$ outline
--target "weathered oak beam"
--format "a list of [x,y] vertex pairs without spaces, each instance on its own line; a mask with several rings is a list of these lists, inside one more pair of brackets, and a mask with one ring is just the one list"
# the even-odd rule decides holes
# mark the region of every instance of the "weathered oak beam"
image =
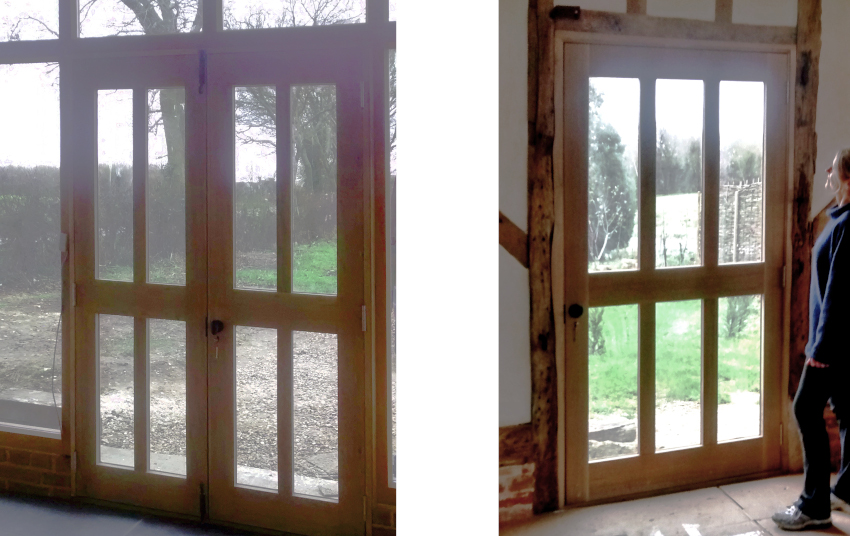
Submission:
[[500,211],[499,214],[499,243],[509,253],[525,268],[529,268],[528,253],[528,239],[527,234],[523,231]]
[[798,6],[795,98],[794,156],[794,194],[792,210],[792,230],[791,300],[790,367],[788,394],[792,399],[797,390],[805,359],[805,347],[808,336],[809,313],[808,308],[810,277],[811,273],[810,258],[812,245],[809,218],[811,207],[811,195],[817,155],[816,113],[819,78],[819,61],[821,45],[821,22],[822,0],[799,0]]
[[559,508],[557,435],[558,425],[558,409],[552,279],[552,243],[555,221],[553,154],[555,127],[554,94],[554,23],[549,15],[553,8],[553,0],[529,0],[528,23],[529,48],[528,65],[529,96],[528,117],[529,146],[528,151],[528,242],[530,298],[530,344],[532,392],[532,423],[535,471],[534,513],[540,513]]
[[731,12],[729,12],[729,22],[720,22],[654,17],[636,13],[615,13],[598,11],[582,10],[579,20],[557,19],[555,23],[556,30],[646,37],[654,37],[663,36],[667,38],[695,40],[726,41],[740,43],[773,44],[794,45],[797,41],[796,29],[789,27],[764,26],[737,24],[731,24]]
[[500,427],[499,432],[499,463],[500,467],[515,465],[523,465],[534,461],[534,448],[532,428],[530,423],[512,426]]
[[646,0],[627,0],[627,13],[634,14],[641,14],[645,15],[647,9],[646,4]]
[[716,0],[715,7],[715,23],[724,23],[731,24],[732,20],[733,0]]

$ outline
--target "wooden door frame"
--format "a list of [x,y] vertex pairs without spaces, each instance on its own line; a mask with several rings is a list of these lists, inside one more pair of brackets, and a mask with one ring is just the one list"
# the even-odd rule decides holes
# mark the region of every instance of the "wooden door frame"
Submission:
[[[680,472],[665,471],[663,466],[652,467],[657,472],[651,485],[635,488],[618,487],[614,475],[623,473],[619,461],[606,463],[612,467],[610,484],[597,486],[594,492],[590,485],[591,476],[588,463],[568,453],[587,450],[586,418],[578,419],[576,415],[587,412],[587,391],[586,370],[573,360],[566,361],[567,348],[573,344],[566,340],[564,305],[588,295],[589,281],[586,275],[576,282],[566,271],[570,261],[565,255],[569,248],[586,246],[587,236],[568,236],[564,234],[565,220],[564,161],[587,161],[586,142],[575,139],[576,131],[586,132],[586,110],[576,109],[566,96],[567,86],[565,81],[571,72],[588,72],[589,66],[573,56],[568,63],[565,54],[566,45],[645,47],[660,47],[673,50],[673,55],[689,49],[724,52],[767,53],[781,56],[789,93],[794,69],[795,49],[793,45],[752,44],[590,34],[582,32],[555,31],[555,79],[556,141],[554,149],[556,236],[553,246],[553,292],[556,330],[559,400],[559,476],[562,504],[581,504],[627,498],[705,485],[708,480],[681,485],[676,483]],[[782,168],[787,181],[774,187],[783,191],[786,199],[782,207],[766,207],[780,213],[784,221],[784,231],[776,235],[787,242],[789,236],[790,194],[793,181],[791,169],[793,105],[786,98],[784,131],[773,133],[766,130],[766,136],[779,136],[772,141],[785,145],[786,161],[775,164]],[[782,290],[781,311],[773,311],[774,319],[781,323],[781,355],[776,364],[782,366],[783,372],[763,369],[764,381],[775,384],[775,394],[780,395],[787,377],[789,321],[788,317],[790,284]],[[787,449],[787,443],[780,440],[781,427],[787,418],[785,397],[773,396],[776,400],[763,400],[763,412],[771,411],[776,430],[764,430],[775,434],[776,442]],[[640,384],[654,383],[654,369],[641,369]],[[787,266],[790,255],[789,248],[780,243],[777,254]],[[784,454],[771,461],[767,472],[779,470]],[[565,117],[575,117],[579,128],[566,129]],[[586,348],[586,330],[579,330],[577,344]],[[666,453],[666,459],[686,458],[686,451]],[[753,446],[744,441],[732,449],[752,450]],[[780,281],[781,275],[766,274],[770,280]],[[740,467],[731,471],[741,473],[746,468]],[[655,141],[642,136],[642,143]],[[763,323],[769,321],[766,309]],[[654,411],[654,405],[648,408],[647,414]],[[766,280],[764,288],[773,288]],[[640,225],[641,232],[650,232]],[[641,214],[647,214],[642,204]],[[641,313],[652,313],[644,308]],[[576,435],[576,429],[585,431]],[[652,350],[644,347],[641,352]]]
[[[73,121],[77,134],[74,143],[76,157],[71,164],[75,178],[74,193],[76,242],[79,254],[76,258],[75,302],[77,371],[76,378],[77,445],[80,477],[77,495],[200,516],[201,512],[197,494],[200,484],[206,484],[207,462],[206,399],[206,341],[202,332],[206,306],[206,269],[205,160],[186,158],[186,286],[147,284],[146,211],[145,185],[148,167],[147,98],[137,98],[149,88],[180,86],[186,89],[186,133],[205,131],[205,105],[194,90],[196,59],[193,55],[171,56],[164,68],[161,57],[135,58],[131,66],[116,60],[82,60],[71,62],[67,66],[75,108]],[[120,282],[96,279],[95,227],[96,223],[97,139],[97,90],[114,88],[134,89],[133,112],[134,282]],[[149,380],[147,361],[147,317],[186,321],[187,474],[184,478],[148,472]],[[97,317],[100,313],[135,317],[134,424],[135,470],[98,465],[97,429],[98,423]],[[187,134],[185,141],[187,154],[205,154],[205,142]]]
[[[365,95],[366,63],[344,53],[326,57],[325,61],[284,58],[270,69],[268,55],[221,54],[209,56],[211,71],[226,72],[225,76],[209,78],[208,212],[210,216],[210,232],[219,237],[210,252],[210,319],[224,320],[217,359],[210,346],[210,466],[220,468],[210,474],[210,518],[219,521],[252,524],[295,532],[347,534],[366,523],[362,516],[367,468],[364,446],[366,441],[365,332],[361,330],[364,296],[364,235],[367,218],[363,208],[367,175],[363,157],[367,140],[362,136],[366,123]],[[290,201],[290,92],[281,90],[297,84],[330,84],[337,86],[338,184],[337,197],[339,293],[331,296],[290,293],[289,288],[291,264],[285,253],[289,250],[289,210],[284,209]],[[232,87],[238,85],[277,85],[277,157],[278,229],[287,233],[278,233],[278,291],[233,290],[233,251],[232,230],[233,154],[222,155],[223,148],[234,147]],[[292,414],[291,340],[284,335],[297,330],[338,334],[339,346],[339,503],[294,495],[292,487],[292,433],[280,416]],[[234,342],[233,325],[273,328],[278,329],[278,492],[270,492],[235,485],[235,439]],[[241,71],[233,76],[235,66]]]
[[[0,42],[0,63],[58,62],[61,70],[60,100],[61,134],[60,140],[62,163],[60,170],[61,231],[68,235],[68,261],[62,268],[62,400],[61,440],[45,440],[70,460],[73,468],[77,449],[76,440],[76,344],[74,338],[76,316],[73,303],[75,274],[74,265],[77,254],[75,242],[73,184],[78,166],[75,133],[73,122],[75,103],[67,84],[72,71],[66,68],[77,59],[112,58],[130,59],[142,56],[165,56],[177,54],[197,54],[199,50],[215,52],[262,50],[266,52],[276,51],[282,55],[295,51],[336,50],[355,51],[361,58],[373,60],[387,48],[394,48],[396,39],[396,22],[388,20],[388,0],[366,0],[367,21],[357,24],[302,28],[275,28],[239,31],[223,31],[221,11],[223,0],[205,0],[202,32],[151,36],[145,35],[81,38],[77,36],[78,12],[76,2],[64,0],[58,3],[58,39],[12,42]],[[367,513],[380,506],[394,508],[396,490],[382,484],[379,474],[386,471],[387,462],[377,450],[380,442],[381,410],[383,363],[380,347],[371,340],[375,330],[383,328],[375,314],[380,305],[366,288],[368,313],[367,320],[369,335],[365,352],[367,418],[364,444],[367,484],[365,492]],[[380,245],[372,242],[381,226],[371,211],[373,224],[364,231],[364,238],[372,253],[364,257],[364,268],[369,276],[366,284],[379,287],[385,284],[379,271],[372,271]],[[367,157],[370,174],[364,207],[373,210],[377,208],[372,197],[378,163],[371,158],[380,158],[373,130]],[[372,105],[372,127],[379,125],[380,103],[377,81],[367,84],[367,106]],[[6,434],[10,439],[3,446],[27,448],[30,437],[17,434]],[[71,471],[71,495],[80,478]]]

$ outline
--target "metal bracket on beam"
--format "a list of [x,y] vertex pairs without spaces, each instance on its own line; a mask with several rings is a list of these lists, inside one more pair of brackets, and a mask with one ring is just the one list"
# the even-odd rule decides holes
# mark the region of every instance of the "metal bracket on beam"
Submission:
[[581,13],[581,8],[577,6],[555,6],[550,12],[549,16],[553,19],[566,19],[579,20]]

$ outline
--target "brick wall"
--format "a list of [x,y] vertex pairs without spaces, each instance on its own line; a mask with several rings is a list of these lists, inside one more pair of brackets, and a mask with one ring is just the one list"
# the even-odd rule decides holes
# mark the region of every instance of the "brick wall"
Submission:
[[69,498],[71,494],[71,475],[70,456],[63,454],[60,441],[0,432],[0,491],[10,493],[25,494]]
[[372,536],[396,536],[396,507],[392,505],[376,504],[372,510]]
[[499,524],[512,523],[530,519],[533,515],[534,479],[534,463],[528,463],[521,465],[511,465],[499,467]]

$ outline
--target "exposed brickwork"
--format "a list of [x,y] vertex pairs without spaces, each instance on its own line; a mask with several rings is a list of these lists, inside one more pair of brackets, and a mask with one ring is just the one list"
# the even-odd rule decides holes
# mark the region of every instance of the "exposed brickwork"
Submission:
[[372,510],[372,532],[373,536],[396,536],[396,506],[390,505],[376,504]]
[[30,464],[34,467],[38,468],[53,471],[53,461],[54,457],[48,454],[42,453],[32,453],[31,455]]
[[500,524],[515,522],[530,518],[533,514],[534,478],[534,463],[505,466],[499,468],[499,520]]
[[54,452],[45,452],[35,449],[8,447],[0,447],[0,491],[12,493],[58,497],[71,497],[71,480],[70,457]]

